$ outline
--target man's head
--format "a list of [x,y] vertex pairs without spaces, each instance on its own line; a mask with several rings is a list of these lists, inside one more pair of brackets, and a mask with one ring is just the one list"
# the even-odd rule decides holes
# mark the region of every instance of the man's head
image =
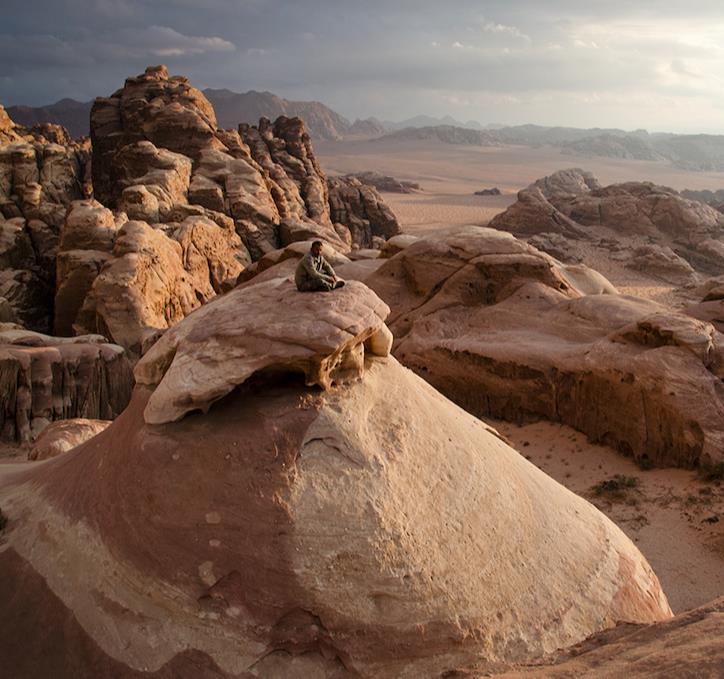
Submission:
[[315,240],[312,244],[311,249],[313,256],[318,257],[321,255],[323,247],[323,242],[319,240]]

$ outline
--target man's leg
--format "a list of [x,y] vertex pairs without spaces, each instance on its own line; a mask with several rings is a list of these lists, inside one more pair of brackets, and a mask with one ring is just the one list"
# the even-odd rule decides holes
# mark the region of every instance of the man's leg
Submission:
[[306,291],[310,292],[319,291],[328,291],[332,290],[333,286],[332,284],[324,280],[320,279],[313,279],[306,282],[300,287],[300,291]]

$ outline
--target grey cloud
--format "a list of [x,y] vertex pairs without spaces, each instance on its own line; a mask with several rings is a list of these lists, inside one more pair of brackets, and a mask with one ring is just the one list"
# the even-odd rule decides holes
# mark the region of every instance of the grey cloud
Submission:
[[[0,102],[44,104],[56,97],[88,98],[114,91],[126,76],[139,72],[149,63],[165,62],[173,72],[188,75],[197,86],[267,89],[292,98],[316,98],[339,107],[346,116],[376,114],[399,118],[423,112],[489,120],[520,113],[535,123],[538,115],[553,115],[538,102],[561,96],[573,116],[594,120],[600,104],[585,104],[585,99],[604,99],[610,106],[633,96],[648,96],[652,102],[708,97],[711,109],[721,105],[716,91],[724,41],[724,12],[718,2],[700,1],[694,11],[673,0],[593,3],[565,0],[487,0],[462,0],[445,4],[420,0],[350,2],[343,0],[209,0],[201,4],[193,0],[58,0],[5,0],[0,48]],[[455,101],[488,101],[498,108],[478,112]],[[636,111],[626,112],[620,104],[621,119],[639,127]]]

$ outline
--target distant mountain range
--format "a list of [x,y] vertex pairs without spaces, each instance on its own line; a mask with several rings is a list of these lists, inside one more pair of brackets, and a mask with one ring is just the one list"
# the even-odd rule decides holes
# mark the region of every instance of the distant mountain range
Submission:
[[580,156],[596,156],[649,161],[664,160],[681,169],[696,171],[724,171],[724,135],[681,135],[665,133],[649,133],[645,130],[626,131],[618,129],[551,127],[528,125],[504,127],[492,127],[482,130],[440,124],[426,127],[410,127],[387,133],[377,140],[382,141],[436,140],[444,143],[480,146],[515,145],[538,147],[549,146],[560,148],[563,153]]
[[298,116],[303,119],[312,137],[316,139],[337,140],[354,135],[377,136],[384,133],[384,126],[374,119],[357,120],[353,123],[320,102],[310,101],[292,101],[281,98],[269,92],[250,91],[243,93],[238,93],[225,89],[207,89],[203,92],[215,109],[219,126],[226,128],[234,128],[240,123],[257,124],[261,116],[266,117],[272,120],[282,115],[290,117]]
[[[205,89],[204,93],[214,107],[220,128],[235,128],[240,123],[257,124],[261,116],[273,120],[282,115],[290,117],[299,116],[303,118],[313,139],[336,140],[353,136],[379,136],[385,132],[383,125],[375,119],[357,120],[353,123],[320,102],[294,101],[287,100],[268,92],[249,91],[244,93],[237,93],[227,89]],[[54,104],[42,107],[12,106],[5,108],[12,120],[24,127],[46,122],[62,124],[74,138],[88,135],[90,114],[92,102],[80,102],[70,99],[64,99]]]
[[6,107],[6,112],[15,123],[28,127],[43,123],[53,123],[63,125],[74,139],[89,135],[90,110],[93,102],[81,102],[67,98],[50,105],[40,107],[18,106]]
[[[645,130],[626,131],[614,128],[594,128],[588,129],[531,125],[505,126],[497,124],[483,125],[477,121],[461,122],[450,116],[436,117],[421,115],[401,121],[380,121],[374,118],[350,121],[322,103],[311,101],[291,101],[267,92],[252,91],[237,93],[227,89],[205,89],[204,93],[213,105],[220,127],[235,128],[240,122],[256,124],[262,115],[272,120],[281,115],[303,117],[313,140],[338,140],[346,138],[375,138],[401,141],[434,140],[450,144],[484,146],[498,145],[553,146],[561,149],[565,154],[643,160],[665,160],[682,169],[702,171],[724,171],[724,135],[683,135],[659,133],[650,134]],[[75,138],[89,134],[89,119],[92,102],[79,102],[72,99],[64,99],[54,104],[41,107],[15,106],[7,107],[6,111],[16,123],[26,126],[47,122],[62,124]]]

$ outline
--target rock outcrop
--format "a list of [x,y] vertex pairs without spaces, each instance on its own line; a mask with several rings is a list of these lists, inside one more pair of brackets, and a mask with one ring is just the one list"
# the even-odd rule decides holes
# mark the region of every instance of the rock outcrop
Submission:
[[[0,638],[4,669],[14,676],[78,677],[89,667],[96,678],[197,676],[304,677],[436,677],[476,661],[490,668],[502,662],[526,662],[621,622],[650,623],[672,615],[655,575],[631,541],[598,510],[554,482],[508,446],[490,428],[455,406],[390,356],[385,304],[361,283],[316,296],[297,292],[278,278],[219,297],[172,328],[136,366],[137,386],[130,406],[107,430],[61,457],[0,481],[0,504],[8,520],[0,556],[0,628],[10,631]],[[33,634],[42,620],[53,620],[43,635]]]
[[[489,226],[524,237],[545,233],[556,233],[569,238],[594,240],[609,234],[625,245],[630,238],[632,250],[639,247],[641,238],[647,239],[649,243],[684,259],[693,269],[705,273],[718,273],[724,264],[724,215],[707,205],[684,197],[672,189],[647,182],[630,182],[602,187],[590,172],[570,168],[539,180],[519,192],[517,202],[491,220]],[[661,271],[661,257],[652,262],[654,275]]]
[[397,179],[391,176],[371,171],[365,171],[344,175],[343,179],[355,179],[365,185],[370,186],[382,192],[386,192],[406,194],[414,193],[422,190],[421,186],[417,183]]
[[340,223],[349,228],[353,244],[361,248],[369,247],[399,234],[400,228],[395,215],[385,203],[375,187],[362,183],[357,178],[329,178],[329,201],[332,222]]
[[[292,243],[319,238],[340,252],[376,246],[399,229],[396,219],[375,190],[361,185],[329,188],[302,119],[281,116],[273,123],[263,117],[256,127],[241,123],[238,131],[219,129],[214,110],[208,99],[182,76],[172,76],[160,65],[126,81],[125,86],[107,98],[97,98],[91,111],[92,184],[89,141],[72,142],[63,127],[47,123],[28,130],[15,125],[3,109],[0,113],[0,297],[5,299],[13,318],[32,329],[63,335],[102,331],[137,355],[150,338],[217,294],[233,286],[237,276],[248,264]],[[116,237],[126,222],[146,225],[156,233],[131,238],[115,248]],[[167,268],[154,283],[151,270],[162,260]]]
[[30,130],[15,126],[4,111],[0,109],[0,296],[8,301],[17,319],[31,329],[47,332],[52,331],[53,315],[53,296],[55,284],[55,264],[59,231],[64,221],[67,208],[72,201],[90,195],[90,148],[87,142],[71,142],[62,127],[49,125]]
[[117,232],[111,256],[102,267],[74,320],[73,327],[78,332],[99,332],[126,348],[132,356],[139,356],[160,333],[180,321],[194,310],[217,295],[233,288],[247,260],[240,260],[241,244],[231,224],[225,229],[205,217],[188,217],[181,224],[166,224],[167,231],[156,229],[142,221],[127,221]]
[[594,441],[603,442],[659,465],[691,466],[724,459],[724,404],[720,382],[724,373],[724,337],[711,325],[645,300],[618,295],[602,276],[583,266],[566,266],[503,232],[470,226],[446,236],[413,242],[364,280],[392,307],[390,326],[396,338],[394,356],[471,413],[518,421],[537,417],[563,422],[584,432]]
[[51,337],[26,330],[13,324],[0,324],[0,437],[6,440],[28,442],[53,420],[72,418],[114,419],[129,403],[133,382],[131,368],[121,347],[108,343],[102,336],[84,336],[72,338]]

